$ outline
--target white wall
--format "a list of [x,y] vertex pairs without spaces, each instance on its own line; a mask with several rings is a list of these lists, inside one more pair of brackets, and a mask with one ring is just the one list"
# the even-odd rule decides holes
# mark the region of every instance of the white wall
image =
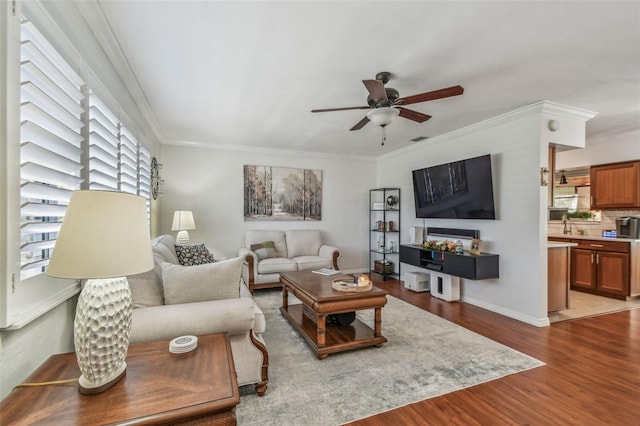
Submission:
[[52,354],[70,352],[74,350],[73,337],[73,319],[78,296],[74,296],[20,329],[14,330],[0,330],[0,398],[6,397],[11,391],[14,386],[22,382]]
[[557,170],[594,165],[612,163],[640,159],[640,139],[626,135],[617,135],[605,140],[588,140],[586,148],[558,152],[556,155],[556,168]]
[[[399,186],[404,195],[401,201],[402,219],[401,242],[407,244],[409,226],[445,227],[480,230],[480,236],[483,241],[482,251],[499,254],[500,278],[493,280],[462,280],[462,300],[535,325],[547,325],[546,256],[546,211],[547,187],[540,186],[540,167],[547,166],[548,158],[547,149],[550,137],[544,129],[549,118],[562,119],[565,130],[553,136],[568,145],[584,145],[584,121],[557,116],[552,110],[558,105],[539,104],[491,119],[390,154],[378,161],[377,186]],[[416,219],[413,201],[412,170],[477,156],[491,153],[492,160],[494,192],[497,220]],[[403,263],[403,272],[413,269]]]
[[[375,161],[371,159],[332,156],[321,154],[251,150],[218,149],[196,146],[163,145],[161,159],[162,166],[161,177],[165,182],[162,189],[159,233],[171,233],[171,223],[174,210],[193,210],[197,230],[189,231],[192,243],[206,243],[215,256],[236,257],[242,236],[248,229],[321,229],[327,244],[340,247],[342,254],[338,264],[342,270],[365,269],[368,263],[368,190],[375,186]],[[323,184],[322,221],[244,221],[243,208],[243,165],[262,165],[322,170]]]

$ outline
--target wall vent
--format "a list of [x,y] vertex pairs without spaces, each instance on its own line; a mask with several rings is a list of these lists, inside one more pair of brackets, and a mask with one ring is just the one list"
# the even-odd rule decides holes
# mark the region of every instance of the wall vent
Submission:
[[416,137],[412,139],[409,140],[413,142],[418,142],[423,140],[428,139],[428,136],[420,136]]

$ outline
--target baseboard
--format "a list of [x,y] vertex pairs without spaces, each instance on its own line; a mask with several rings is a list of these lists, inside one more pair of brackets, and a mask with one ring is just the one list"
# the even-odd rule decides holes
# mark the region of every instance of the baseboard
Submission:
[[461,301],[505,316],[537,327],[545,327],[551,325],[548,317],[539,318],[533,317],[516,312],[497,305],[492,304],[481,300],[463,296]]

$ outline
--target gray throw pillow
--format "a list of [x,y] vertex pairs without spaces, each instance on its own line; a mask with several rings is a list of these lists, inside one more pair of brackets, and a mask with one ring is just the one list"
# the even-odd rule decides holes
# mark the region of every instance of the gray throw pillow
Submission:
[[240,282],[243,259],[239,257],[218,262],[192,266],[184,266],[167,263],[161,263],[164,291],[164,301],[166,305],[215,300],[237,298],[240,293]]
[[214,258],[203,243],[198,245],[176,245],[175,248],[177,257],[180,264],[186,266],[200,265],[214,262]]
[[265,241],[259,244],[254,244],[250,246],[251,251],[255,252],[259,260],[270,258],[274,258],[279,257],[275,248],[275,243],[272,241]]

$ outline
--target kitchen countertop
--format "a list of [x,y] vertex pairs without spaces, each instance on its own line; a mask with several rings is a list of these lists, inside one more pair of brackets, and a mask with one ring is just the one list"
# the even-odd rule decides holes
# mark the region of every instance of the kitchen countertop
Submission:
[[548,237],[559,238],[576,239],[587,240],[608,241],[612,241],[634,243],[640,243],[640,239],[622,238],[616,238],[596,236],[581,235],[571,234],[548,234]]
[[566,242],[548,241],[547,243],[547,247],[550,248],[568,248],[573,247],[579,245],[576,243]]

